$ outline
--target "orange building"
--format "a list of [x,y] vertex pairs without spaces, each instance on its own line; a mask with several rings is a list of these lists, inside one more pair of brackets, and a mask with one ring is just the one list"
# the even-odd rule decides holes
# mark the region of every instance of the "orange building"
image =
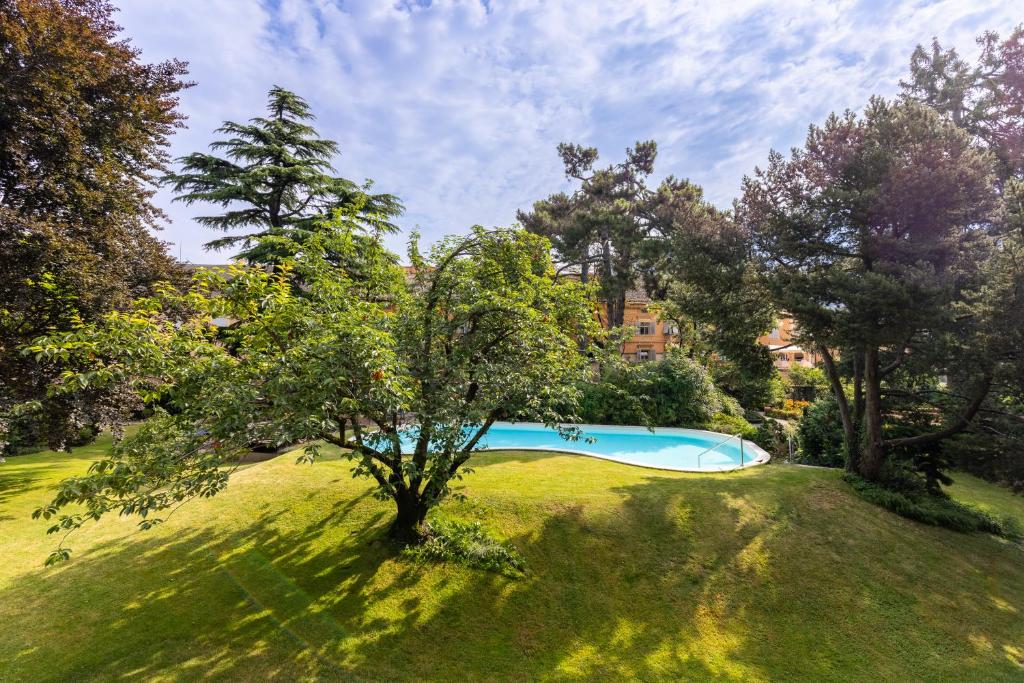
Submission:
[[[673,322],[659,320],[657,313],[651,309],[652,300],[641,290],[629,290],[626,295],[626,302],[623,318],[623,326],[634,329],[634,336],[623,343],[621,352],[624,358],[638,362],[662,359],[668,347],[675,343],[678,330]],[[607,310],[602,303],[601,321],[607,326]]]
[[[621,354],[625,359],[636,362],[662,359],[667,351],[677,340],[678,330],[674,322],[660,320],[650,298],[642,290],[628,290],[623,318],[623,326],[634,329],[634,334],[622,344]],[[776,367],[784,374],[795,364],[813,368],[820,360],[819,354],[804,349],[794,342],[795,332],[795,321],[789,317],[780,319],[770,333],[757,338],[759,343],[769,347]],[[607,310],[602,302],[600,315],[602,323],[607,324]]]
[[791,318],[781,318],[771,332],[758,338],[758,342],[768,347],[772,354],[775,366],[784,374],[792,367],[796,365],[801,365],[808,368],[815,367],[820,360],[820,356],[812,350],[805,349],[795,342],[796,332],[795,321]]

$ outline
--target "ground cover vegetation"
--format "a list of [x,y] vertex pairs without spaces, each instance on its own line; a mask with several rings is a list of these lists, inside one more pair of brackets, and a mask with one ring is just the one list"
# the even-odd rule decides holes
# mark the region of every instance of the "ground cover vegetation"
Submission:
[[[524,572],[496,572],[413,555],[381,541],[394,515],[392,503],[375,499],[373,481],[350,476],[357,464],[327,445],[317,466],[295,466],[295,453],[240,468],[224,493],[183,507],[162,525],[140,534],[133,519],[108,516],[76,540],[73,561],[43,570],[39,564],[52,545],[30,513],[62,479],[84,475],[92,462],[109,458],[111,438],[104,434],[95,444],[66,453],[47,452],[11,458],[0,469],[0,613],[7,633],[0,641],[0,680],[108,680],[122,678],[269,680],[713,680],[738,681],[1019,680],[1022,662],[1024,571],[1018,547],[986,534],[965,534],[908,520],[858,498],[835,470],[769,465],[727,475],[657,472],[589,458],[538,452],[486,452],[471,457],[472,473],[453,485],[465,498],[450,498],[427,517],[479,526],[522,557]],[[1024,521],[1024,498],[965,474],[946,490],[958,501],[977,505],[996,518],[1011,514]]]

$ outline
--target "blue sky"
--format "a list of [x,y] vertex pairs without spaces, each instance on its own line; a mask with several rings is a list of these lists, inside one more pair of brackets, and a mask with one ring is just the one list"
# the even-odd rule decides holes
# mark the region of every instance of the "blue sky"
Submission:
[[[872,94],[894,95],[915,45],[936,38],[974,56],[974,36],[989,28],[1005,34],[1023,19],[1018,0],[870,1],[707,2],[523,1],[255,0],[121,0],[118,21],[148,61],[177,57],[189,61],[196,86],[182,95],[181,108],[190,120],[171,142],[174,157],[206,148],[223,119],[242,120],[262,112],[268,87],[276,83],[300,93],[311,103],[322,135],[339,141],[338,173],[353,180],[374,179],[376,189],[400,195],[408,210],[399,222],[407,231],[417,227],[428,241],[475,225],[510,225],[518,208],[567,187],[555,148],[563,140],[598,146],[604,162],[618,161],[637,139],[655,139],[660,147],[656,174],[686,177],[703,186],[712,202],[726,208],[738,192],[742,177],[766,159],[770,149],[786,150],[802,141],[808,124],[821,121],[830,111],[861,108]],[[164,190],[155,199],[173,219],[160,235],[189,261],[223,262],[231,253],[205,253],[201,245],[217,235],[190,220],[204,209],[173,204]],[[404,234],[391,239],[391,247],[404,251]]]

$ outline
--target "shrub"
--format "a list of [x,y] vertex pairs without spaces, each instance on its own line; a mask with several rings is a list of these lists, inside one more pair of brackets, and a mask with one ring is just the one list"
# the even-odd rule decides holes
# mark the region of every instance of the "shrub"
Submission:
[[707,370],[697,362],[679,353],[670,353],[664,360],[619,366],[607,371],[600,381],[584,385],[579,414],[583,422],[602,424],[645,424],[677,427],[702,425],[722,410],[732,413],[740,413],[739,405],[731,398],[723,402],[723,397],[713,384]]
[[755,440],[758,429],[741,417],[718,412],[711,419],[702,425],[701,428],[725,434],[740,435],[745,439],[750,440]]
[[830,391],[830,383],[824,371],[820,368],[815,367],[811,368],[796,364],[789,369],[788,378],[789,392],[792,399],[805,399],[810,401],[827,396]]
[[768,419],[759,424],[754,434],[750,439],[759,446],[771,454],[773,458],[788,460],[790,456],[790,443],[793,433],[793,428],[772,419]]
[[845,463],[843,430],[837,403],[833,397],[829,396],[817,400],[806,409],[797,430],[797,438],[799,449],[798,461],[802,463],[830,467],[842,467]]
[[425,524],[425,533],[423,543],[402,549],[405,555],[421,560],[450,561],[472,567],[500,573],[510,576],[520,576],[525,570],[525,561],[513,546],[499,542],[487,533],[479,522],[463,522],[436,517]]
[[857,495],[868,502],[878,505],[904,517],[930,525],[943,527],[962,532],[982,531],[1013,539],[1020,539],[1023,531],[1013,517],[997,518],[978,509],[958,502],[944,495],[890,489],[867,481],[851,473],[847,473],[842,477],[850,484]]
[[808,401],[790,399],[786,398],[782,403],[781,407],[769,407],[764,410],[770,416],[782,419],[798,419],[802,417],[804,413],[804,409],[811,405]]

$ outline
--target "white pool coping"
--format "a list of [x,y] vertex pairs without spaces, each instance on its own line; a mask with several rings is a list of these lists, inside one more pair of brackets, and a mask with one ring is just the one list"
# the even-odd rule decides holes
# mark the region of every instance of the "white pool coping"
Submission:
[[[756,457],[739,465],[696,468],[661,466],[638,462],[581,449],[554,447],[523,447],[477,448],[479,452],[494,451],[533,451],[565,453],[590,457],[648,469],[667,471],[697,473],[712,473],[729,472],[761,465],[770,461],[772,455],[751,441],[742,438],[744,451],[750,450]],[[631,426],[621,425],[572,424],[565,427],[577,427],[585,431],[588,427],[607,431],[633,432],[639,429],[656,434],[700,434],[708,436],[719,437],[722,442],[736,437],[728,434],[698,429],[659,427],[651,429],[641,425]],[[521,422],[495,422],[492,426],[504,426],[509,427],[528,426],[549,429],[544,423]],[[581,443],[578,441],[565,441],[566,444]]]

